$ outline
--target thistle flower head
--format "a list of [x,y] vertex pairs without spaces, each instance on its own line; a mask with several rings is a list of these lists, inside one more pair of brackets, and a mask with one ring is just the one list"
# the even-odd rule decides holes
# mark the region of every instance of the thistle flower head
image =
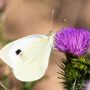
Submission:
[[80,56],[86,53],[88,48],[89,48],[90,44],[90,32],[87,30],[83,28],[76,28],[70,27],[72,28],[64,28],[60,31],[57,32],[55,36],[55,46],[54,44],[55,48],[56,48],[60,51],[64,51],[65,52],[76,56]]

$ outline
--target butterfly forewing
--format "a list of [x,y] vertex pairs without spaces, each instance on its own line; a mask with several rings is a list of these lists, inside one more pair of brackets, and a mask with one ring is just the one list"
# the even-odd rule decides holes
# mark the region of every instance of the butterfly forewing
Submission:
[[48,36],[44,35],[31,35],[17,40],[13,42],[12,42],[4,47],[5,48],[2,48],[0,52],[1,58],[6,63],[11,67],[13,71],[16,78],[22,81],[32,81],[40,79],[45,73],[47,69],[49,60],[49,58],[52,47],[51,47],[53,43],[51,43],[50,38],[49,40]]

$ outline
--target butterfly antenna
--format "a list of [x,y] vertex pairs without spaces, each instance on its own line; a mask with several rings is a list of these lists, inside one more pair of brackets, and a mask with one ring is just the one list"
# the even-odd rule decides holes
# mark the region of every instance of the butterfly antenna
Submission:
[[54,8],[52,11],[51,21],[50,28],[50,32],[53,32],[53,25],[54,13]]

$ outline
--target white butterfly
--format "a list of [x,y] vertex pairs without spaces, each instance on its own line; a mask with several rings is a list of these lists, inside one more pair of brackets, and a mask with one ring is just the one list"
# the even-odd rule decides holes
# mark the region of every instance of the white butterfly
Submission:
[[14,74],[17,79],[21,81],[32,81],[37,80],[44,76],[45,73],[48,67],[48,65],[49,59],[53,44],[54,38],[54,33],[49,34],[51,35],[33,35],[27,36],[12,42],[3,47],[0,51],[0,58],[7,64],[11,67]]

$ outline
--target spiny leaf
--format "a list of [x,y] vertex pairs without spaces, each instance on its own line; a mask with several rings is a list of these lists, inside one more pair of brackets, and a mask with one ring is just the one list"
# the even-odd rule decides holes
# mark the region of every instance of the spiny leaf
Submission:
[[85,84],[86,81],[89,80],[90,80],[90,65],[85,58],[79,58],[81,59],[73,57],[72,60],[70,55],[70,59],[68,55],[67,60],[64,60],[62,57],[62,65],[60,62],[58,65],[60,68],[61,69],[63,70],[57,73],[60,74],[60,77],[57,78],[62,79],[63,79],[63,82],[62,82],[67,90],[82,90],[84,88]]

